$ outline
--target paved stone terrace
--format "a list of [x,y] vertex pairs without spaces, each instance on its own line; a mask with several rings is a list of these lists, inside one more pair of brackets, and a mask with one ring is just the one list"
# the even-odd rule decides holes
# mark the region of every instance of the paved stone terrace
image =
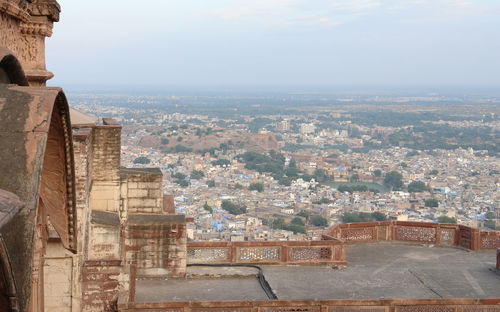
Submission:
[[[263,265],[264,274],[271,287],[280,300],[315,299],[370,299],[393,298],[500,298],[500,276],[490,270],[495,267],[496,255],[495,251],[486,251],[472,252],[456,248],[430,247],[412,244],[398,243],[368,243],[348,246],[347,255],[348,267],[340,269],[322,266],[283,266]],[[136,302],[181,301],[259,300],[266,300],[267,298],[253,275],[257,270],[245,268],[239,269],[188,267],[188,274],[192,277],[184,280],[152,281],[137,281]],[[213,278],[221,275],[229,278]]]

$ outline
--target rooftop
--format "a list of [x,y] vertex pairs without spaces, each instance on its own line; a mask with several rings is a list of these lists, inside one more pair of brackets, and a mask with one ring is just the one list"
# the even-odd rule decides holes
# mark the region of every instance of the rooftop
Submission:
[[[324,266],[261,265],[264,275],[273,291],[280,300],[316,299],[369,299],[392,298],[490,298],[498,297],[500,293],[500,276],[492,271],[495,266],[495,251],[470,251],[459,248],[451,248],[395,242],[349,244],[347,252],[348,267],[335,268]],[[257,269],[252,268],[204,267],[192,266],[188,268],[187,279],[161,280],[138,280],[136,287],[136,302],[195,301],[253,300],[268,299],[257,281]]]

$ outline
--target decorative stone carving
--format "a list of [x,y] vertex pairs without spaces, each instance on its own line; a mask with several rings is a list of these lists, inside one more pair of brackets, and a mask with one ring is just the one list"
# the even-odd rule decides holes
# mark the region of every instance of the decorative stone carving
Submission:
[[321,307],[313,306],[309,306],[311,307],[265,307],[259,308],[260,312],[319,312],[321,311]]
[[330,307],[328,311],[329,312],[384,312],[386,311],[385,307],[374,307],[370,306],[362,307],[357,306],[355,307]]
[[59,21],[59,15],[61,10],[59,4],[54,0],[32,0],[28,7],[28,10],[31,16],[47,16],[50,20],[55,22]]
[[20,24],[21,23],[4,13],[0,12],[0,27],[2,30],[0,33],[0,45],[4,46],[11,50],[14,54],[21,62],[25,70],[31,68],[42,60],[43,54],[40,49],[38,38],[34,35],[22,34]]
[[11,0],[0,0],[0,12],[5,12],[5,14],[12,16],[12,17],[22,21],[28,21],[30,16],[28,12],[28,5],[29,5],[28,1],[24,0],[15,1]]
[[12,51],[14,55],[20,62],[22,66],[30,85],[44,85],[47,80],[53,77],[53,74],[46,70],[45,65],[44,51],[45,47],[45,37],[50,37],[52,34],[53,22],[59,20],[60,7],[55,0],[35,0],[31,1],[21,0],[0,0],[0,34],[0,45],[5,47]]
[[481,248],[484,249],[491,249],[500,248],[500,236],[493,236],[481,235]]
[[49,37],[52,35],[52,24],[45,23],[45,22],[41,23],[33,22],[25,23],[27,22],[21,22],[20,25],[20,29],[23,34],[34,35],[40,35],[44,36]]
[[280,247],[245,247],[243,248],[239,248],[238,254],[239,260],[248,261],[262,261],[269,260],[280,261]]
[[456,311],[456,307],[447,306],[435,305],[426,305],[424,306],[415,305],[411,306],[407,306],[397,307],[396,310],[398,312],[454,312]]
[[[252,310],[252,308],[241,308],[236,307],[232,308],[192,308],[191,311],[194,312],[251,312]],[[178,311],[174,311],[172,312],[176,312]]]
[[342,229],[341,238],[346,240],[347,241],[370,241],[375,240],[375,234],[374,236],[375,228],[361,228],[359,229]]
[[332,255],[332,251],[331,248],[323,247],[325,248],[311,247],[302,247],[298,248],[291,248],[289,255],[289,259],[292,261],[306,261],[313,260],[330,259]]
[[500,312],[500,307],[498,306],[466,306],[461,310],[464,312]]
[[188,258],[187,257],[188,263],[215,263],[223,261],[227,261],[230,260],[230,252],[228,248],[206,248],[202,247],[200,248],[188,248],[187,252]]
[[455,243],[455,230],[453,229],[441,229],[440,232],[440,241],[442,245],[453,246]]
[[436,228],[426,227],[400,226],[396,228],[396,240],[405,241],[414,241],[432,243],[436,241]]

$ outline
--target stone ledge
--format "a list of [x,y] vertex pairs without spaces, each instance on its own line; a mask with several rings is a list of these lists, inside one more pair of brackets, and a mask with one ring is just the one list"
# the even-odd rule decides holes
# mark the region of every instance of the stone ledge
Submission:
[[92,223],[100,224],[105,225],[109,225],[119,227],[120,225],[120,220],[118,214],[116,213],[109,212],[96,210],[92,210],[91,217]]
[[174,215],[149,214],[129,214],[127,222],[129,225],[142,224],[151,224],[174,223],[185,223],[186,221],[185,215],[178,214]]

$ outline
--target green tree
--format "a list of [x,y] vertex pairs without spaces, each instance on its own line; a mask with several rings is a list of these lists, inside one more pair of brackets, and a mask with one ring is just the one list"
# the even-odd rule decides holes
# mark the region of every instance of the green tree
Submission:
[[233,215],[238,215],[246,213],[246,206],[242,205],[239,205],[235,204],[228,200],[224,200],[223,202],[222,200],[221,208]]
[[418,181],[412,181],[408,186],[408,192],[412,193],[416,193],[423,192],[427,190],[427,188],[424,182]]
[[292,182],[292,179],[288,177],[282,177],[280,178],[278,183],[281,185],[286,186],[290,186]]
[[264,187],[263,183],[251,183],[249,187],[249,190],[253,191],[254,190],[258,191],[259,192],[263,192],[264,188]]
[[386,221],[387,218],[386,215],[380,212],[375,212],[373,213],[372,214],[372,215],[376,222],[377,221]]
[[300,225],[294,224],[286,224],[283,228],[284,230],[291,231],[295,234],[300,233],[305,234],[306,232],[306,231],[305,227]]
[[184,180],[186,177],[186,175],[180,172],[178,172],[174,174],[173,173],[172,177],[179,180]]
[[211,206],[210,207],[206,201],[205,204],[203,206],[204,210],[209,211],[207,212],[213,213],[213,208]]
[[486,220],[484,225],[488,228],[493,229],[491,230],[496,230],[496,218],[494,212],[490,211],[488,212],[487,212],[485,216]]
[[457,222],[458,221],[454,218],[449,217],[445,215],[440,215],[442,216],[438,217],[438,222],[441,223],[445,223],[456,224]]
[[328,222],[324,217],[317,215],[316,215],[311,218],[311,223],[315,226],[324,227],[328,226]]
[[314,171],[314,177],[317,182],[324,182],[328,180],[328,177],[323,169],[319,169],[319,168]]
[[230,161],[226,159],[219,159],[215,161],[213,161],[210,163],[214,166],[218,166],[222,167],[222,166],[226,165],[226,166],[230,164]]
[[382,171],[378,169],[376,169],[373,173],[375,177],[381,177],[382,173]]
[[242,189],[243,187],[243,185],[241,183],[237,182],[234,186],[235,189]]
[[361,212],[346,212],[342,217],[342,222],[345,223],[367,222],[378,221],[384,221],[387,219],[386,218],[385,214],[378,212],[371,213]]
[[167,138],[162,138],[161,140],[161,144],[164,145],[170,144],[169,143],[169,139]]
[[182,187],[186,187],[190,185],[190,183],[188,181],[184,180],[177,180],[176,182]]
[[347,192],[351,194],[354,192],[366,192],[368,191],[368,187],[365,185],[355,185],[351,186],[345,185],[339,185],[337,189],[338,191],[342,193]]
[[322,198],[318,200],[313,202],[315,204],[328,204],[330,201],[331,200],[325,197],[322,197]]
[[425,207],[432,207],[434,208],[439,206],[439,201],[437,199],[433,198],[428,198],[430,199],[425,199],[424,204],[425,202]]
[[353,182],[358,182],[360,179],[359,175],[356,173],[354,174],[350,177],[350,181]]
[[309,213],[307,211],[303,210],[301,211],[296,215],[303,217],[307,219],[309,219]]
[[203,171],[199,170],[193,170],[190,175],[191,178],[194,179],[198,180],[204,177],[205,175]]
[[401,189],[403,185],[402,179],[402,175],[398,172],[396,171],[392,171],[387,174],[386,175],[384,179],[384,185],[392,190],[396,191]]
[[213,188],[211,187],[215,187],[215,182],[212,178],[212,180],[210,180],[207,182],[207,186]]
[[219,149],[223,150],[224,151],[230,150],[229,149],[230,147],[228,143],[222,143],[219,145]]
[[177,142],[180,142],[184,139],[180,136],[177,137]]
[[300,226],[305,226],[305,224],[303,220],[301,220],[303,219],[299,217],[295,217],[291,222],[291,224],[302,225]]
[[179,153],[188,152],[192,152],[192,149],[179,144],[178,143],[175,147],[175,151]]
[[430,171],[430,175],[433,176],[435,176],[439,174],[439,171],[435,169],[434,169]]
[[134,159],[133,163],[136,164],[148,164],[150,163],[150,159],[144,156],[141,156]]

